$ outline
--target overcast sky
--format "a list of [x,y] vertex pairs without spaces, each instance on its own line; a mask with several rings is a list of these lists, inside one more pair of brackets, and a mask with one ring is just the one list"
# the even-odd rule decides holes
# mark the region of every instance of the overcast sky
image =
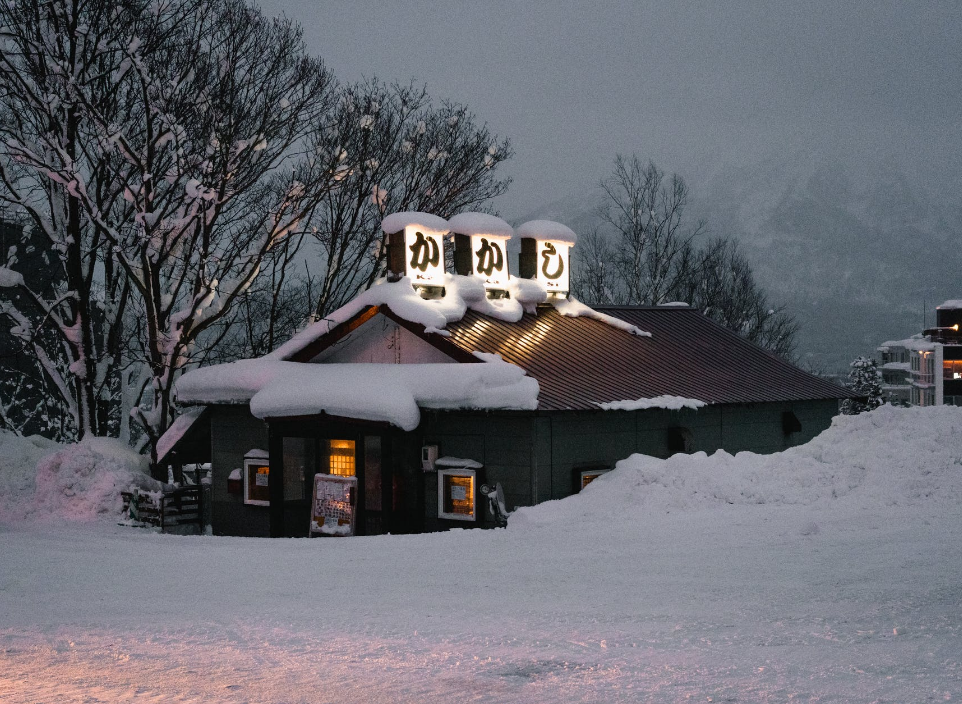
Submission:
[[639,1],[635,2],[484,2],[265,0],[260,4],[267,14],[286,14],[304,25],[307,44],[345,82],[367,77],[425,83],[432,96],[463,102],[497,133],[511,138],[516,154],[505,170],[515,179],[510,192],[495,205],[510,219],[548,203],[583,192],[607,173],[615,154],[635,152],[694,180],[715,162],[746,164],[773,154],[812,149],[857,165],[893,157],[927,181],[945,183],[962,165],[962,2],[765,2],[747,3]]

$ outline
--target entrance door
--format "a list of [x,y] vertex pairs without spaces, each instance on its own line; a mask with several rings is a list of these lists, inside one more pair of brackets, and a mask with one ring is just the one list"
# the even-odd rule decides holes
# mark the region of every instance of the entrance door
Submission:
[[376,535],[385,533],[389,530],[388,523],[388,513],[390,509],[390,498],[391,482],[385,475],[385,467],[382,436],[378,435],[368,435],[363,438],[362,458],[363,464],[362,493],[363,497],[363,510],[360,517],[363,522],[363,535]]

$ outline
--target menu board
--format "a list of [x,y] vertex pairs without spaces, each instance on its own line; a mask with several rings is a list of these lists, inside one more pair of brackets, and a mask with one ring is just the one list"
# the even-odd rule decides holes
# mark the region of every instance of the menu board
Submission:
[[354,535],[355,525],[357,486],[357,477],[347,477],[334,475],[316,474],[314,481],[310,530],[312,534],[318,533],[323,535],[342,536]]

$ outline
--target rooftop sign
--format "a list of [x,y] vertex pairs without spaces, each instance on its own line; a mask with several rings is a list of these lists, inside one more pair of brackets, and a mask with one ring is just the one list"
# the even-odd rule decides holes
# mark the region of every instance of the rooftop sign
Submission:
[[535,279],[543,284],[549,293],[566,293],[570,288],[570,248],[576,241],[577,235],[567,227],[559,223],[543,220],[535,220],[523,224],[516,230],[522,241],[522,254],[526,265],[522,275]]
[[388,269],[396,275],[409,277],[413,285],[431,287],[441,287],[444,283],[445,267],[444,244],[443,237],[450,230],[447,221],[432,214],[416,212],[403,212],[389,215],[382,222],[382,228],[388,235],[389,254]]
[[[456,251],[470,248],[470,273],[482,280],[486,289],[505,290],[509,281],[509,271],[507,243],[513,234],[513,230],[509,224],[496,216],[485,213],[466,212],[457,215],[448,220],[451,231],[455,233]],[[456,269],[461,257],[456,254]]]

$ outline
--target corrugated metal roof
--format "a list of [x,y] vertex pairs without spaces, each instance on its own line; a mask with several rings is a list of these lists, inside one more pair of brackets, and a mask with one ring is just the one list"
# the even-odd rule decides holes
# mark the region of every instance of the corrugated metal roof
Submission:
[[540,383],[539,410],[596,409],[598,403],[673,395],[721,404],[849,398],[850,392],[830,382],[814,376],[769,353],[691,309],[675,307],[655,308],[642,307],[598,309],[652,333],[652,337],[638,337],[605,323],[585,317],[562,317],[552,306],[540,306],[537,315],[527,314],[517,323],[507,323],[469,310],[460,321],[448,324],[451,342],[465,350],[499,354],[507,361],[522,367]]

